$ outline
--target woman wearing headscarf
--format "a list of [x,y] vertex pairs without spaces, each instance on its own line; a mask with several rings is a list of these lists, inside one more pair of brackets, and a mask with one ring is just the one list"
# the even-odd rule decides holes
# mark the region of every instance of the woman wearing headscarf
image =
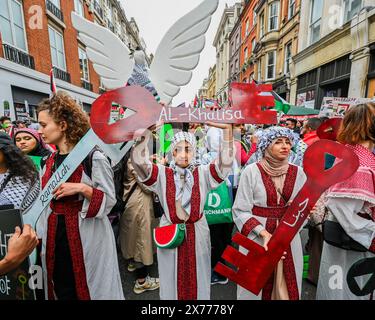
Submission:
[[50,155],[52,151],[47,145],[36,130],[28,128],[23,128],[16,130],[13,138],[18,148],[20,148],[23,153],[30,156],[42,157],[46,157]]
[[39,184],[37,171],[31,160],[24,155],[14,144],[11,138],[6,133],[0,133],[0,205],[13,205],[15,209],[19,209],[22,211],[26,211],[33,203],[36,199],[39,193]]
[[[354,106],[346,113],[338,134],[338,141],[345,144],[359,157],[359,167],[356,173],[348,179],[333,186],[327,190],[325,205],[327,214],[325,219],[333,223],[338,223],[343,233],[350,237],[357,245],[341,247],[339,243],[324,242],[318,281],[317,300],[374,300],[373,293],[362,296],[357,296],[350,290],[346,280],[349,269],[357,262],[363,259],[375,257],[375,156],[373,152],[375,145],[375,103],[368,103]],[[368,280],[368,274],[354,278],[360,289],[364,288]],[[362,249],[357,247],[362,245]]]
[[173,224],[186,224],[186,233],[184,241],[178,247],[171,249],[157,249],[160,286],[160,298],[164,300],[210,300],[211,264],[210,254],[211,250],[209,229],[203,211],[207,195],[210,191],[218,187],[226,178],[231,171],[233,159],[233,134],[231,125],[209,124],[209,125],[224,129],[221,151],[217,159],[207,165],[196,166],[195,162],[196,142],[194,135],[186,132],[178,132],[174,137],[171,146],[174,161],[169,168],[159,164],[152,164],[149,160],[147,145],[150,135],[146,134],[146,140],[137,142],[132,151],[132,162],[140,181],[157,194],[165,213],[160,220],[160,227],[169,226]]
[[[260,162],[249,165],[242,173],[239,187],[233,209],[233,218],[238,229],[243,235],[267,248],[268,243],[279,222],[283,217],[290,203],[298,193],[305,182],[306,177],[302,169],[288,162],[289,155],[295,142],[295,135],[290,129],[279,127],[272,127],[263,131],[258,140],[258,148],[262,155]],[[303,254],[300,236],[297,234],[291,243],[284,256],[275,269],[261,293],[257,296],[238,285],[237,289],[237,298],[245,300],[298,300],[301,295],[303,264]],[[240,247],[240,252],[247,252],[244,248]]]

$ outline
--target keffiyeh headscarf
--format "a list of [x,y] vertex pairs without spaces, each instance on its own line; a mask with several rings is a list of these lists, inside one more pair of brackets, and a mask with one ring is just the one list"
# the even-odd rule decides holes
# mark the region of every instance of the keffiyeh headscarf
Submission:
[[297,137],[292,130],[282,127],[276,126],[264,130],[259,134],[259,138],[257,147],[260,152],[264,155],[266,150],[276,139],[284,137],[289,139],[292,145],[292,147],[298,142],[298,138]]
[[[190,203],[194,179],[192,172],[196,165],[195,160],[194,162],[195,157],[193,154],[193,159],[191,164],[186,168],[182,168],[176,165],[174,160],[171,162],[170,167],[174,172],[174,179],[176,187],[176,201],[181,199],[181,203],[182,207],[185,211],[189,213]],[[196,151],[196,140],[194,135],[190,133],[186,132],[178,132],[174,137],[171,144],[171,152],[173,153],[178,143],[185,141],[189,143],[192,147],[194,155]],[[183,182],[181,181],[183,176],[184,178]]]

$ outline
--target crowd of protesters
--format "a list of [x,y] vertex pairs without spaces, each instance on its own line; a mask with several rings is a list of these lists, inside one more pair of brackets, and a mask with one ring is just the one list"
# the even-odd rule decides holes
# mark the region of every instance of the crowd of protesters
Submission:
[[[287,209],[306,181],[303,165],[303,156],[307,149],[319,139],[317,131],[326,118],[313,117],[301,122],[291,117],[274,126],[250,125],[227,125],[211,123],[175,126],[169,150],[160,150],[160,128],[155,126],[146,131],[120,163],[112,168],[110,159],[96,147],[70,177],[68,181],[55,189],[53,202],[41,213],[35,232],[28,225],[21,231],[18,227],[9,242],[8,254],[0,263],[0,274],[7,273],[24,259],[39,242],[38,261],[44,272],[44,298],[51,300],[124,299],[117,253],[117,247],[127,263],[127,271],[137,273],[133,293],[140,294],[146,291],[160,289],[160,299],[181,300],[210,299],[211,285],[226,285],[229,280],[214,271],[226,247],[230,244],[233,233],[237,231],[267,248],[268,242]],[[338,142],[345,144],[358,156],[360,163],[358,171],[349,179],[332,187],[319,199],[304,227],[309,229],[309,240],[305,248],[310,256],[309,281],[318,287],[317,299],[372,299],[372,296],[354,297],[345,283],[340,291],[329,288],[329,266],[337,264],[347,271],[352,264],[362,258],[375,256],[375,104],[369,103],[353,107],[346,114],[338,136]],[[25,214],[53,174],[90,128],[89,118],[71,97],[61,91],[51,98],[43,100],[38,109],[38,127],[22,122],[12,123],[8,117],[1,117],[0,150],[0,206],[12,206]],[[237,299],[296,300],[301,299],[304,248],[299,233],[293,240],[260,294],[256,295],[238,286]],[[233,223],[209,224],[203,212],[208,194],[224,184],[232,207]],[[322,226],[325,220],[337,222],[347,234],[365,249],[361,252],[347,250],[324,242]],[[178,247],[170,248],[156,247],[152,234],[156,227],[166,227],[174,224],[185,225],[185,239]],[[158,264],[159,277],[150,277],[150,266]],[[33,162],[32,157],[41,157],[39,170]],[[116,207],[115,219],[108,219],[114,212]]]

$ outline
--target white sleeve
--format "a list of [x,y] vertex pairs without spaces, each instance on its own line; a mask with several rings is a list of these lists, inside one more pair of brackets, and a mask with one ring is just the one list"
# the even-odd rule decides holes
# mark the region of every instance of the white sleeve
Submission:
[[350,237],[372,251],[374,250],[375,236],[375,222],[361,217],[358,214],[364,206],[364,201],[355,199],[339,198],[329,198],[326,205],[330,211],[334,216],[345,231]]

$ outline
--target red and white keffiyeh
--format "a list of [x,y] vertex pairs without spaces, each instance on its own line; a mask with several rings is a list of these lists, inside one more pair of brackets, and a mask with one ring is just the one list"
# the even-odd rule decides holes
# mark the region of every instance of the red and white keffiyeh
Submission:
[[366,202],[366,206],[370,211],[369,213],[375,221],[375,155],[368,149],[360,145],[345,145],[349,148],[358,156],[360,165],[357,172],[348,179],[331,187],[328,192],[327,197],[338,198],[346,198],[362,200]]

